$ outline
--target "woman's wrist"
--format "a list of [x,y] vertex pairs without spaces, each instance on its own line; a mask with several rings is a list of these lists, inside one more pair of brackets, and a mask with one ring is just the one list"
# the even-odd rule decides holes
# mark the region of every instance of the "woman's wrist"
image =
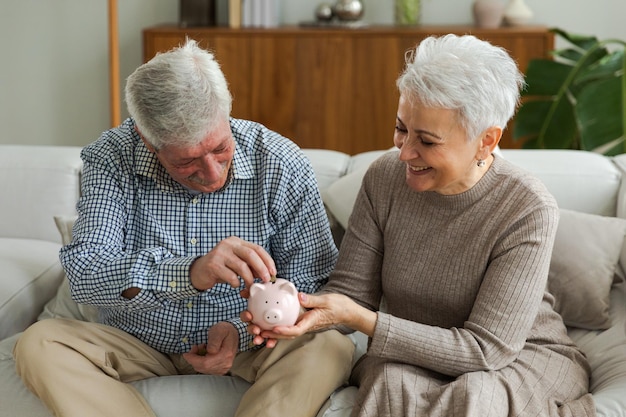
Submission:
[[349,318],[345,324],[349,327],[365,334],[370,337],[373,336],[375,330],[377,319],[377,311],[372,311],[352,301],[349,311]]

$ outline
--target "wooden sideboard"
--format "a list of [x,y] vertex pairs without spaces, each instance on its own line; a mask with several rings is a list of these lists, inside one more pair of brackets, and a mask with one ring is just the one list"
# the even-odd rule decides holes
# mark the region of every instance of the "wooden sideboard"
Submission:
[[[301,147],[332,149],[352,154],[372,150],[384,149],[391,146],[398,100],[395,82],[403,68],[405,52],[426,36],[450,33],[470,33],[508,49],[524,72],[530,59],[546,57],[554,47],[554,35],[545,27],[509,27],[497,29],[481,29],[469,26],[429,26],[407,27],[381,26],[353,29],[345,28],[283,27],[272,29],[233,29],[217,27],[179,28],[173,24],[146,28],[143,32],[143,57],[146,62],[158,52],[168,50],[183,43],[186,37],[194,38],[204,47],[214,51],[228,81],[233,97],[233,116],[257,121],[293,140]],[[511,125],[500,142],[503,148],[519,148],[520,144],[511,139]]]

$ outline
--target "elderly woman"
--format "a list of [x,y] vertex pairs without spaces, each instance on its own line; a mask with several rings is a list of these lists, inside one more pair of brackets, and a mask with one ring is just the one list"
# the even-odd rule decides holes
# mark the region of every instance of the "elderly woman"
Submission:
[[365,176],[340,251],[339,261],[321,296],[300,294],[301,304],[309,310],[294,327],[280,327],[266,333],[251,325],[256,342],[292,337],[314,330],[342,325],[369,335],[369,349],[353,369],[352,382],[361,387],[354,416],[594,416],[595,408],[588,387],[590,370],[584,356],[568,337],[562,319],[553,309],[553,297],[545,290],[559,213],[555,200],[539,181],[493,153],[518,103],[523,77],[511,57],[502,49],[471,36],[426,38],[408,57],[406,67],[397,82],[400,93],[394,137],[398,152],[389,152],[372,164]]

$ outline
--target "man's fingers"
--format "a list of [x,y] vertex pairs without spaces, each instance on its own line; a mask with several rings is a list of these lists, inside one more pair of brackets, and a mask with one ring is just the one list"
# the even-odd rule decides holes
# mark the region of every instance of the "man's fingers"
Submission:
[[244,261],[247,267],[240,275],[248,285],[248,279],[251,286],[255,276],[266,282],[270,280],[272,275],[276,275],[276,268],[273,260],[263,247],[253,243],[245,241],[241,241],[241,244],[236,247],[233,251],[235,255]]

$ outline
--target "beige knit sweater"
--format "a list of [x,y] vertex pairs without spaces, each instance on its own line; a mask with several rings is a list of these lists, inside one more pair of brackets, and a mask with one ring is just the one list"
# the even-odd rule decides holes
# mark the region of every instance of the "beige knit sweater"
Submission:
[[[554,199],[539,180],[497,156],[485,176],[471,189],[458,195],[445,196],[432,192],[414,192],[405,183],[405,164],[399,161],[397,152],[389,152],[374,163],[365,176],[342,243],[338,262],[325,291],[344,293],[371,310],[377,310],[384,295],[386,312],[379,312],[376,328],[367,355],[426,369],[451,378],[470,372],[500,370],[513,365],[523,349],[542,346],[548,349],[545,360],[555,352],[573,358],[577,368],[583,367],[588,372],[584,359],[567,335],[562,319],[552,308],[552,296],[545,292],[552,248],[558,222],[558,208]],[[537,384],[534,389],[541,388],[541,381],[534,380],[527,383]],[[564,378],[577,377],[565,374]]]

